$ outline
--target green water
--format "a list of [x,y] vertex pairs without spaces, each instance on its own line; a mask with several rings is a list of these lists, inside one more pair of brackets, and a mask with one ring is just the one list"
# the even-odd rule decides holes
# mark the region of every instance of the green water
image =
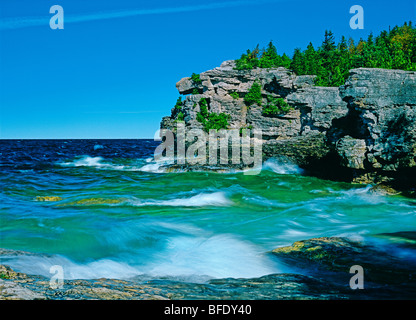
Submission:
[[[399,196],[383,196],[370,191],[371,187],[328,181],[302,175],[298,168],[284,166],[272,161],[267,163],[259,175],[246,175],[242,172],[230,173],[186,172],[164,173],[149,158],[127,159],[83,156],[67,159],[43,170],[22,170],[2,173],[1,218],[1,247],[35,253],[31,255],[4,256],[1,261],[25,273],[48,275],[50,266],[58,264],[64,267],[66,278],[127,278],[139,275],[154,278],[170,277],[197,280],[228,277],[253,277],[274,273],[295,271],[266,253],[277,247],[291,244],[295,241],[324,236],[342,236],[379,240],[378,234],[412,230],[416,229],[415,201]],[[46,196],[56,198],[44,202]]]

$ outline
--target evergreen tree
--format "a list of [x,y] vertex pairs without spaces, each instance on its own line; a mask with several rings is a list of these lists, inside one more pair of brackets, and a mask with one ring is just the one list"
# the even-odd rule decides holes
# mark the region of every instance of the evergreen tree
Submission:
[[312,43],[309,43],[305,52],[304,51],[305,67],[305,74],[312,75],[316,75],[318,71],[319,67],[319,62],[318,55]]
[[289,69],[292,61],[291,58],[284,53],[281,57],[281,66]]
[[342,35],[341,41],[338,46],[337,48],[339,52],[339,66],[342,76],[344,80],[348,77],[351,66],[350,56],[351,56],[348,44],[346,38]]
[[282,66],[293,70],[297,75],[316,74],[316,85],[325,86],[338,86],[344,83],[349,74],[350,69],[363,67],[410,70],[416,70],[416,29],[411,22],[382,32],[376,37],[371,33],[366,40],[360,39],[357,44],[351,37],[348,42],[344,36],[337,45],[332,31],[325,31],[324,39],[320,47],[316,50],[311,42],[304,51],[296,47],[291,60],[286,54],[279,56],[275,47],[271,41],[267,48],[262,51],[261,58],[258,46],[252,51],[249,50],[236,61],[236,69],[250,69],[258,67],[267,68]]
[[389,49],[389,45],[388,32],[386,31],[382,31],[378,37],[376,37],[375,43],[377,55],[376,53],[376,65],[380,68],[391,69],[392,67],[392,62],[391,57],[392,59]]
[[377,56],[376,48],[373,35],[371,32],[368,37],[367,42],[364,43],[363,48],[362,56],[363,58],[363,66],[368,68],[372,68],[376,67],[377,63],[376,54]]
[[277,50],[276,48],[271,41],[268,45],[268,46],[266,50],[264,50],[259,62],[259,66],[262,68],[270,68],[277,67],[281,65],[281,59],[279,55],[277,54]]
[[327,30],[325,32],[324,40],[321,47],[324,53],[328,54],[334,51],[336,47],[335,42],[335,38],[332,32]]
[[253,51],[247,50],[246,54],[242,54],[241,58],[236,60],[236,69],[239,70],[253,69],[259,66],[259,59],[258,57],[260,52],[259,45],[257,45],[255,49]]
[[291,62],[290,67],[297,75],[302,75],[306,74],[306,72],[304,62],[304,56],[300,48],[296,48],[294,51],[293,57]]
[[332,86],[333,79],[335,71],[336,63],[335,65],[336,51],[336,47],[333,33],[330,31],[325,31],[324,41],[319,49],[319,58],[321,67],[318,71],[316,84],[320,86]]

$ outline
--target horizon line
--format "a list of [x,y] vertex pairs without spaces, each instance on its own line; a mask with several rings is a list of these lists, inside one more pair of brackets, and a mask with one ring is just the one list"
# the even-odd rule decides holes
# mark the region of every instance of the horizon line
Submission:
[[154,140],[154,138],[0,138],[0,141],[7,140],[149,140],[160,141],[158,140]]

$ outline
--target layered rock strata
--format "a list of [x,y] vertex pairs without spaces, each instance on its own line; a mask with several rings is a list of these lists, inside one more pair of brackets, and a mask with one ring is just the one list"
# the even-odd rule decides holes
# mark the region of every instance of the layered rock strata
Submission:
[[[174,129],[179,111],[182,115],[186,129],[203,128],[197,119],[201,97],[206,99],[209,112],[229,114],[228,128],[239,128],[261,129],[263,142],[263,160],[273,157],[286,162],[292,162],[314,174],[328,178],[369,183],[388,183],[396,188],[412,191],[416,174],[416,72],[393,70],[360,68],[351,70],[350,75],[345,84],[339,87],[319,87],[314,85],[314,76],[298,76],[286,68],[267,69],[235,70],[235,61],[225,61],[221,66],[200,74],[201,81],[196,83],[190,78],[184,78],[178,82],[176,86],[180,94],[186,95],[181,109],[173,108],[170,116],[162,119],[161,128]],[[263,109],[268,103],[268,97],[282,98],[292,107],[289,112],[274,116],[264,116]],[[244,102],[244,97],[249,91],[254,82],[261,83],[262,103],[249,106]]]

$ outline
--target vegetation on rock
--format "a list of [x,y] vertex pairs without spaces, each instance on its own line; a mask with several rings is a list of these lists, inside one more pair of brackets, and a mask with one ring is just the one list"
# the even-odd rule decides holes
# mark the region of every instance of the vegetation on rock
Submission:
[[198,74],[192,73],[191,78],[191,79],[194,83],[198,85],[201,84],[202,84],[202,80],[200,79],[200,75]]
[[184,121],[184,115],[181,111],[177,116],[176,122],[177,121]]
[[182,98],[183,97],[179,97],[177,100],[175,105],[174,108],[178,110],[181,110],[183,105]]
[[230,115],[223,113],[218,114],[213,112],[210,113],[208,110],[208,104],[205,98],[201,98],[199,102],[200,110],[197,114],[196,120],[203,125],[204,131],[209,132],[210,129],[220,130],[221,129],[228,129],[228,122]]
[[276,116],[288,113],[292,108],[291,107],[283,98],[276,98],[272,96],[268,95],[267,100],[268,102],[266,106],[264,106],[262,112],[263,116],[267,116],[270,117]]
[[245,96],[244,98],[244,102],[249,106],[250,106],[255,103],[256,104],[259,106],[263,105],[262,104],[262,100],[261,85],[258,81],[255,81],[248,92]]
[[239,98],[239,94],[237,92],[234,92],[230,93],[230,96],[234,99],[238,99]]

